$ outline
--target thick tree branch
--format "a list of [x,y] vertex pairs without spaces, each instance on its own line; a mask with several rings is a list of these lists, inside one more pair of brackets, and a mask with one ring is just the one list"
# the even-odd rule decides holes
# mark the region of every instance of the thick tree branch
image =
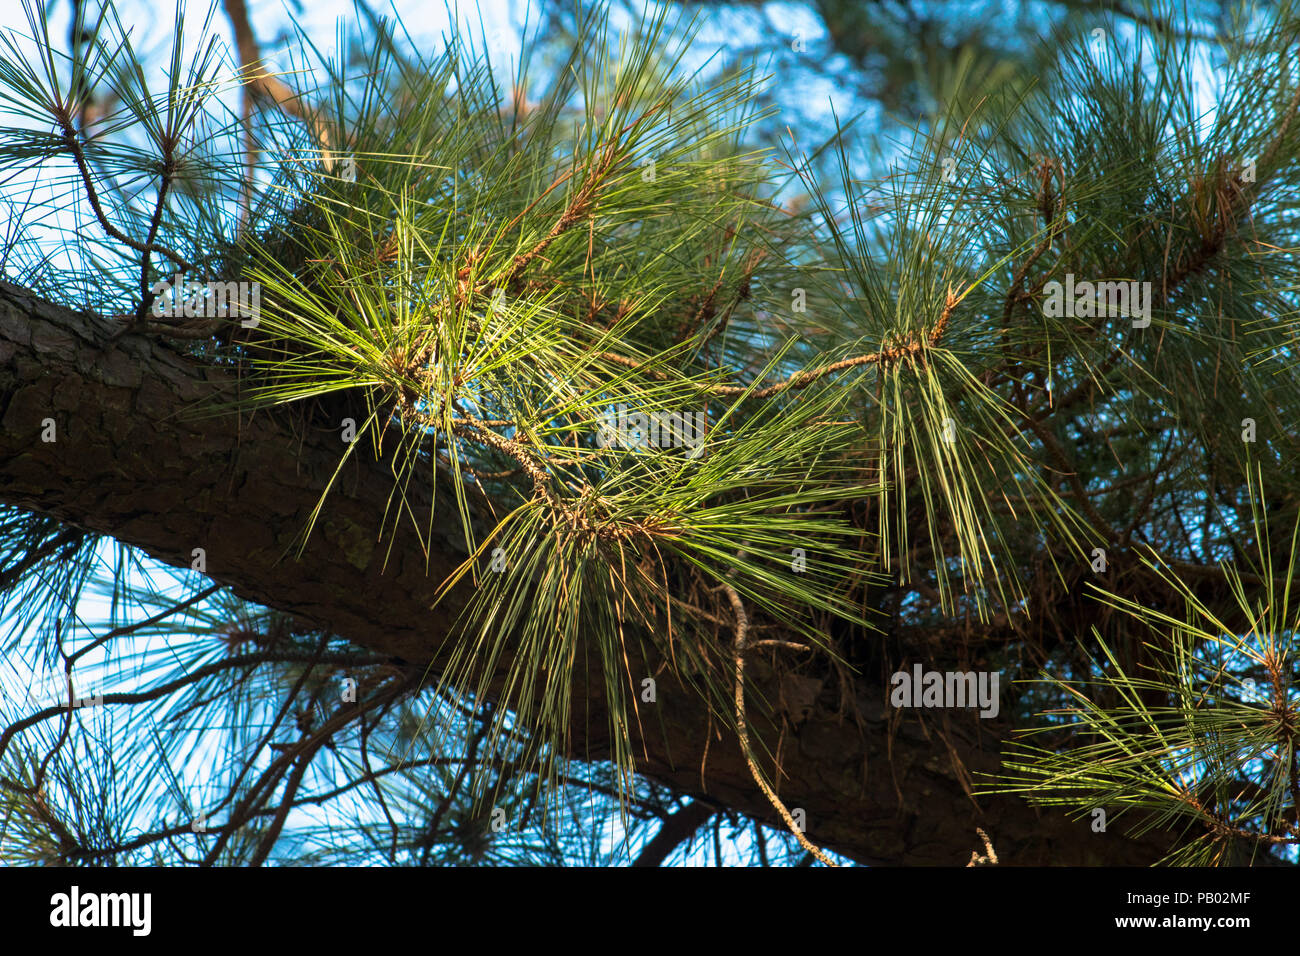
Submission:
[[[106,346],[110,321],[57,306],[0,281],[0,502],[55,517],[74,526],[108,534],[172,566],[190,567],[194,548],[205,548],[207,576],[240,595],[428,671],[430,681],[443,671],[452,623],[470,596],[468,578],[435,603],[439,586],[466,557],[453,509],[435,526],[428,556],[413,529],[399,529],[391,545],[377,541],[393,481],[386,465],[351,456],[296,561],[298,538],[345,450],[335,429],[297,431],[273,415],[197,417],[188,412],[232,389],[227,372],[195,363],[167,343],[129,334]],[[898,722],[881,679],[859,678],[848,687],[861,725],[820,704],[796,727],[784,727],[781,799],[806,811],[808,839],[861,862],[959,865],[976,825],[996,834],[1003,864],[1151,864],[1172,845],[1168,834],[1129,839],[1117,831],[1100,837],[1085,822],[1034,810],[1012,797],[968,798],[960,775],[995,771],[1008,726],[1001,721],[955,718],[943,744],[934,743],[912,714]],[[630,657],[631,672],[657,675],[657,719],[633,729],[639,771],[684,793],[700,796],[777,826],[776,812],[753,781],[739,744],[727,734],[711,742],[704,785],[699,774],[711,720],[707,704],[658,660]],[[573,680],[571,758],[606,761],[611,753],[600,654],[577,654]],[[779,674],[757,656],[746,663],[746,691],[751,702],[779,699]],[[780,721],[753,707],[748,720],[751,735],[775,741]],[[48,418],[54,421],[56,441],[42,441]]]
[[659,867],[683,841],[688,839],[716,813],[716,809],[701,801],[695,800],[670,816],[651,840],[647,842],[632,865],[636,867]]

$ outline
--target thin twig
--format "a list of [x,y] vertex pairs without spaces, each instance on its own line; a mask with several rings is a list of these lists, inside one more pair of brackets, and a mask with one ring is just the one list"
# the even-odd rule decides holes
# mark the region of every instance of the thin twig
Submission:
[[806,838],[784,804],[764,779],[753,758],[747,727],[744,697],[744,655],[748,648],[747,637],[749,625],[747,615],[737,592],[730,584],[723,582],[722,587],[730,600],[735,616],[735,698],[737,733],[747,764],[754,779],[801,845],[825,865],[834,867],[839,865]]
[[979,865],[997,865],[999,862],[988,835],[982,828],[976,826],[976,832],[981,838],[984,844],[986,853],[981,855],[972,850],[971,861],[967,863],[967,868]]

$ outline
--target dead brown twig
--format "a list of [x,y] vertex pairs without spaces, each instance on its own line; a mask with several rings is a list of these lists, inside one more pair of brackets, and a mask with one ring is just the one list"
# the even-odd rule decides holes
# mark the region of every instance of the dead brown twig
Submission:
[[735,617],[735,698],[737,733],[741,747],[752,777],[804,849],[825,865],[834,867],[839,865],[807,839],[784,804],[766,781],[754,761],[747,727],[744,697],[744,666],[745,654],[750,645],[747,639],[749,624],[747,615],[738,593],[730,584],[723,582],[722,586],[730,601]]

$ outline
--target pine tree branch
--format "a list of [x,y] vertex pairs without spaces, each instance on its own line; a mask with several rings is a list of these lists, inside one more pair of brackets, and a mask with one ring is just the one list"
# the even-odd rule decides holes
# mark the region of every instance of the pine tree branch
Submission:
[[[110,535],[166,563],[189,569],[194,546],[206,548],[206,576],[237,594],[435,677],[447,668],[447,636],[473,595],[468,582],[438,593],[465,560],[458,527],[439,509],[429,547],[405,524],[392,531],[392,562],[373,544],[377,521],[391,493],[391,465],[358,461],[331,492],[316,529],[297,552],[304,516],[312,511],[341,456],[337,433],[304,432],[277,415],[197,417],[193,412],[233,393],[234,381],[226,372],[197,363],[156,338],[128,337],[104,347],[109,321],[55,305],[9,283],[0,286],[0,502]],[[793,748],[782,757],[783,791],[797,792],[824,846],[863,862],[951,863],[951,847],[961,844],[974,826],[996,823],[1001,859],[1018,863],[1082,861],[1098,853],[1097,844],[1061,815],[1035,816],[1019,798],[993,798],[976,809],[949,771],[895,765],[895,774],[861,776],[844,768],[889,764],[884,727],[885,689],[858,678],[847,686],[866,722],[865,731],[819,706],[801,726],[820,741],[815,753]],[[677,679],[651,646],[628,642],[631,673],[658,674],[665,722],[633,731],[640,772],[686,795],[703,794],[699,771],[710,714],[708,704]],[[592,729],[608,726],[600,655],[589,648],[578,652],[571,686],[572,757],[595,762],[611,758],[606,734]],[[725,739],[709,749],[706,786],[734,809],[761,820],[772,812],[736,740]],[[975,719],[958,745],[961,761],[973,770],[994,771],[1005,728]],[[1172,835],[1155,830],[1143,838],[1111,841],[1103,851],[1112,862],[1153,862],[1167,851]],[[778,699],[776,679],[762,670],[744,674],[747,696]],[[918,729],[906,724],[892,738],[892,752],[930,746]],[[412,485],[412,508],[431,509],[431,490]],[[489,697],[503,686],[508,659],[486,679]],[[42,421],[52,416],[58,423],[58,441],[41,442]],[[439,501],[454,499],[448,477],[438,472]],[[138,699],[106,695],[106,702]]]

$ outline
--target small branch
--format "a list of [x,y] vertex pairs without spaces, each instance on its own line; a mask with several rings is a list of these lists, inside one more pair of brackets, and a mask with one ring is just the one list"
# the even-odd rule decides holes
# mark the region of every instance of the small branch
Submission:
[[669,817],[652,839],[648,841],[632,864],[633,867],[657,867],[684,841],[688,839],[716,813],[715,808],[696,799]]
[[1257,833],[1234,825],[1221,815],[1208,809],[1199,801],[1190,795],[1186,795],[1182,800],[1193,809],[1206,817],[1205,824],[1218,836],[1245,839],[1268,845],[1293,845],[1300,844],[1300,837],[1290,837]]
[[747,615],[737,592],[731,585],[724,582],[722,586],[729,598],[735,615],[735,698],[737,733],[751,775],[801,845],[826,866],[839,866],[806,838],[783,803],[764,779],[753,758],[747,727],[744,697],[744,655],[748,648],[747,637],[749,625]]
[[[870,364],[886,364],[917,355],[933,347],[946,330],[951,315],[961,296],[949,287],[940,318],[925,336],[907,344],[884,349],[880,351],[843,360],[819,369],[800,372],[779,383],[751,392],[749,397],[763,399],[790,390],[802,389],[826,376],[845,369]],[[743,395],[753,386],[715,386],[708,389],[711,393],[723,396]]]
[[112,639],[129,634],[142,628],[151,626],[170,616],[186,609],[209,597],[220,589],[223,585],[212,585],[182,602],[175,604],[151,617],[136,623],[115,628],[69,656],[69,663],[74,663],[81,657]]
[[57,119],[62,130],[64,146],[71,152],[76,162],[87,193],[87,197],[98,220],[109,236],[136,251],[142,253],[156,252],[175,262],[184,272],[195,267],[177,253],[165,246],[133,239],[114,226],[107,217],[100,203],[98,195],[93,183],[85,156],[69,117],[60,114]]
[[[801,371],[778,383],[752,391],[753,386],[700,386],[701,390],[707,393],[724,397],[747,395],[751,398],[765,399],[789,390],[802,389],[829,375],[855,367],[874,364],[886,364],[917,355],[933,347],[946,330],[952,313],[962,296],[949,288],[943,309],[937,322],[924,336],[906,344],[883,349],[877,352],[851,357],[818,369]],[[599,358],[662,380],[669,378],[667,374],[657,370],[645,369],[635,360],[605,351]]]
[[[171,186],[175,163],[173,154],[174,142],[169,134],[164,140],[164,166],[156,202],[145,243],[147,247],[153,244],[160,228],[165,207],[167,194]],[[140,270],[140,286],[141,302],[135,316],[135,325],[143,324],[156,298],[149,282],[150,253],[147,248],[141,255]]]
[[286,83],[262,68],[260,51],[253,32],[244,0],[223,0],[223,7],[234,29],[241,70],[241,78],[246,91],[269,99],[284,113],[304,121],[321,146],[321,160],[327,169],[332,169],[334,164],[329,126],[317,111],[303,102]]
[[[504,283],[509,285],[562,234],[589,215],[593,207],[596,193],[613,167],[618,155],[617,142],[611,142],[606,146],[604,153],[587,178],[577,189],[550,231],[529,250],[516,256],[505,276]],[[544,193],[543,197],[565,179],[561,177]]]

